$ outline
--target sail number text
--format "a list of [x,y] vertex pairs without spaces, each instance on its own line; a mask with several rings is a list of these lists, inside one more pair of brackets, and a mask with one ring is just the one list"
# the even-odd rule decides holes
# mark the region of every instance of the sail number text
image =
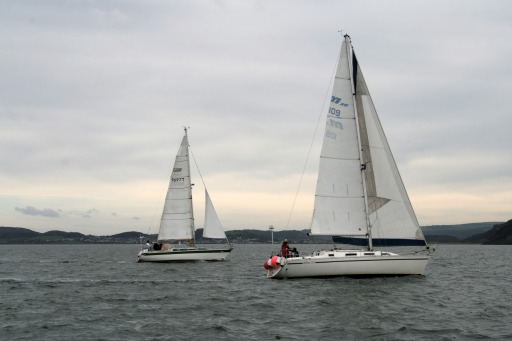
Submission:
[[339,117],[341,114],[340,110],[330,107],[329,109],[329,113],[331,114]]
[[172,178],[172,182],[178,182],[185,181],[185,178]]

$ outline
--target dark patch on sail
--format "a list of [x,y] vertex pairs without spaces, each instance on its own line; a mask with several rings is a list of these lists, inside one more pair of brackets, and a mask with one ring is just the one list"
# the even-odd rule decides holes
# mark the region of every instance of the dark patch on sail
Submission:
[[379,197],[372,196],[368,196],[368,206],[369,214],[370,214],[376,211],[390,201],[390,199]]
[[[407,239],[376,238],[372,238],[373,247],[399,246],[426,246],[425,240]],[[332,239],[334,243],[368,247],[368,239],[366,238],[342,237],[340,236],[333,236]]]
[[357,76],[358,64],[357,59],[354,52],[352,52],[352,66],[353,70],[352,74],[353,78],[353,88],[356,89],[356,93],[357,91],[357,85],[356,87],[357,81]]
[[355,54],[353,54],[354,80],[355,95],[358,120],[362,152],[362,162],[364,173],[368,203],[368,214],[371,214],[391,200],[377,196],[377,192],[373,165],[370,150],[370,146],[365,117],[364,109],[362,101],[362,96],[369,95],[365,82],[357,61]]

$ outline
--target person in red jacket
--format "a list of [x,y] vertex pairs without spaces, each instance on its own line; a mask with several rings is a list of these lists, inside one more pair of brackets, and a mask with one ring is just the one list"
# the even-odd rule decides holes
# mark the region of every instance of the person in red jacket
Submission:
[[290,252],[290,247],[289,247],[287,239],[285,239],[281,247],[281,255],[286,258],[287,257],[289,256]]

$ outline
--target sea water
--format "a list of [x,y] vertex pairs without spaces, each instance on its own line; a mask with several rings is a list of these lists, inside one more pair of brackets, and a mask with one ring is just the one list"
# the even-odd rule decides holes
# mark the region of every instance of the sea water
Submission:
[[[439,245],[423,276],[371,278],[312,278],[277,280],[266,279],[263,263],[279,245],[237,245],[225,262],[170,263],[136,263],[139,245],[0,245],[0,340],[275,340],[455,340],[512,339],[512,246]],[[321,245],[294,245],[303,253],[322,249]]]

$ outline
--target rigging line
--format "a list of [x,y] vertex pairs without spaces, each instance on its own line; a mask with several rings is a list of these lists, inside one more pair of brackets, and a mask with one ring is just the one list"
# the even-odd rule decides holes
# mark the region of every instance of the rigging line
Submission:
[[341,54],[341,49],[338,56],[338,57],[335,63],[325,95],[323,103],[320,111],[318,117],[317,121],[309,149],[306,158],[301,175],[299,181],[293,202],[287,222],[286,229],[288,229],[293,212],[297,199],[298,195],[310,156],[311,152],[318,129],[318,127],[323,116],[325,104],[329,95],[329,92],[333,83],[335,77],[337,64]]
[[200,178],[205,189],[206,189],[205,181],[204,180],[198,166],[197,162],[193,153],[192,150],[191,146],[189,144],[188,148],[189,146],[190,155],[191,155],[197,170]]

